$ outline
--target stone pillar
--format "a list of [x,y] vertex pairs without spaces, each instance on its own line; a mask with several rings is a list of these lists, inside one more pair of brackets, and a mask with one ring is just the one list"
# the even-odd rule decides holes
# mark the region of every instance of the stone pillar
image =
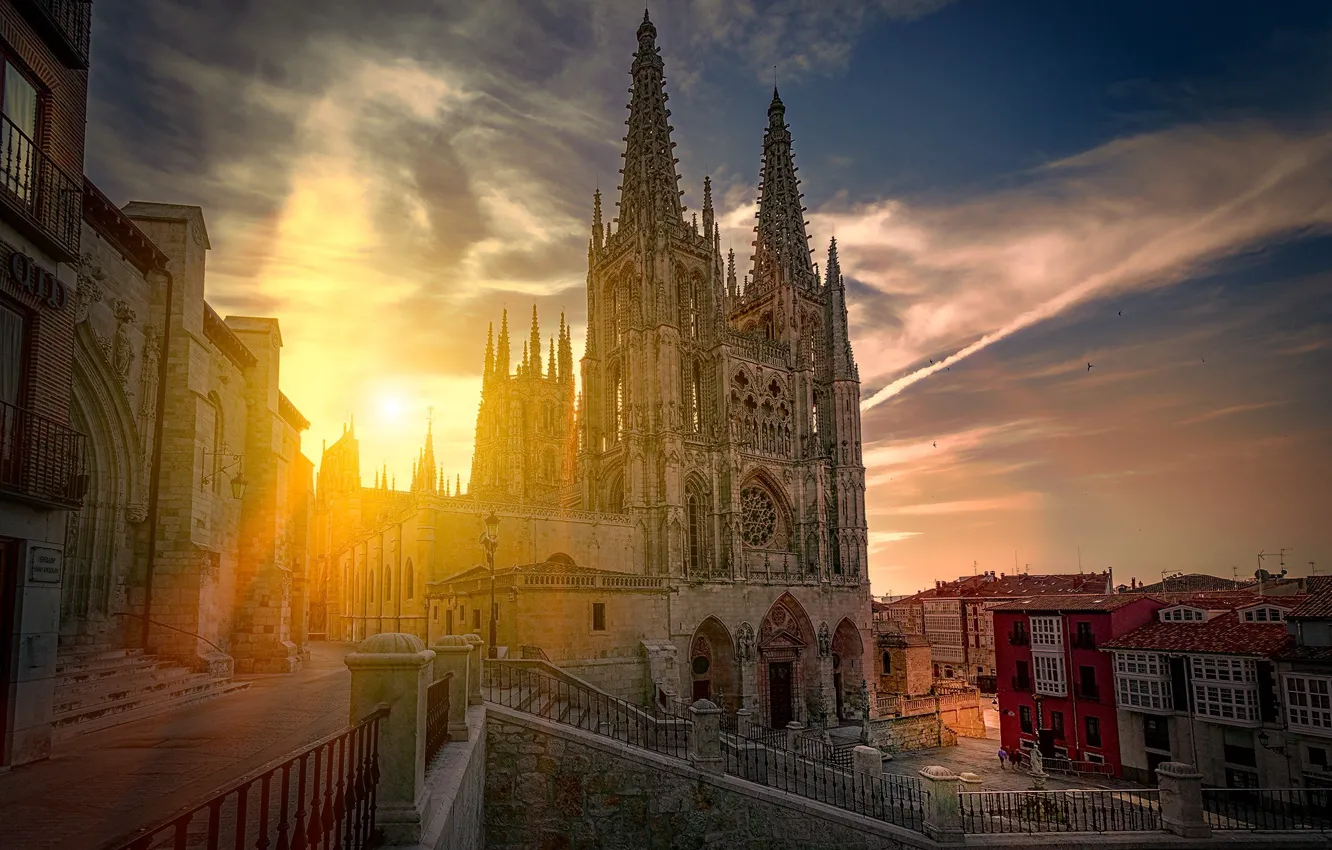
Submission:
[[1212,833],[1204,818],[1201,791],[1202,774],[1189,764],[1177,762],[1164,762],[1156,769],[1159,785],[1159,793],[1163,824],[1169,832],[1188,838],[1208,838]]
[[435,653],[426,650],[420,638],[410,634],[380,633],[367,639],[344,660],[351,673],[350,723],[355,724],[382,705],[388,705],[391,714],[381,722],[379,746],[380,781],[377,791],[377,819],[390,845],[418,843],[421,832],[421,808],[425,801],[425,743],[426,699]]
[[736,733],[742,737],[751,737],[753,733],[756,721],[751,710],[747,708],[740,708],[736,714]]
[[834,685],[834,679],[833,660],[830,654],[822,654],[819,658],[819,683],[826,701],[825,705],[828,713],[828,725],[836,727],[842,718],[837,715],[837,695]]
[[692,721],[692,727],[688,739],[688,757],[690,762],[701,771],[719,775],[723,773],[723,766],[720,737],[720,709],[709,700],[699,700],[689,707],[689,711]]
[[942,766],[927,766],[918,772],[927,795],[924,811],[924,833],[941,844],[961,844],[964,838],[958,801],[958,777]]
[[441,635],[433,648],[435,654],[434,665],[434,683],[450,676],[448,731],[450,738],[457,741],[468,741],[469,733],[466,718],[468,703],[468,676],[469,656],[474,650],[473,646],[461,635]]
[[797,751],[797,747],[798,739],[805,729],[804,725],[797,721],[790,721],[786,728],[787,735],[786,740],[786,747],[788,751],[793,753]]
[[740,675],[740,698],[741,706],[751,711],[757,710],[758,704],[758,665],[751,651],[750,655],[741,659],[738,664]]
[[483,639],[476,633],[469,633],[462,636],[472,646],[473,652],[469,657],[468,680],[468,705],[480,705],[483,701],[481,686],[485,670],[484,666],[486,654],[486,650]]
[[853,750],[853,770],[856,775],[882,776],[882,755],[877,749],[867,746],[856,746]]

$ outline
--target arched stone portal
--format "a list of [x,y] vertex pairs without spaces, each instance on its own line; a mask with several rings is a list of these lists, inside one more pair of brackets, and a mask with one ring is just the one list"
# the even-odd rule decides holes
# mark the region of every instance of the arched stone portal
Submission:
[[836,703],[836,711],[838,719],[855,719],[855,715],[850,711],[850,707],[857,704],[860,697],[860,684],[864,676],[862,663],[863,653],[863,643],[859,632],[848,618],[843,618],[838,624],[832,638],[833,681]]
[[709,616],[697,628],[691,641],[688,674],[691,682],[690,697],[691,702],[703,699],[718,701],[718,695],[722,695],[724,710],[729,705],[738,707],[739,690],[737,684],[735,651],[732,637],[723,623],[715,617]]
[[819,671],[815,631],[803,606],[788,592],[777,599],[764,617],[758,637],[758,691],[763,721],[769,728],[783,728],[791,721],[804,722],[809,715],[809,699],[816,696]]

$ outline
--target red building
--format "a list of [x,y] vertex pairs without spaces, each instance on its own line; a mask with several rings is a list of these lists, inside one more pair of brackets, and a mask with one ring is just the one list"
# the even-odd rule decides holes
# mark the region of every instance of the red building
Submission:
[[1151,622],[1164,603],[1150,596],[1134,594],[1089,594],[1033,597],[1000,604],[993,607],[1001,739],[1003,747],[1013,753],[1039,746],[1044,757],[1110,765],[1114,776],[1120,773],[1119,743],[1112,663],[1107,654],[1098,650],[1099,645]]

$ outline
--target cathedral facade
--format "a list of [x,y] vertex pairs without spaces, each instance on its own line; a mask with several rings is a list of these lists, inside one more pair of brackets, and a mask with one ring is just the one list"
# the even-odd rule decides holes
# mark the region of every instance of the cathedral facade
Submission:
[[[507,316],[502,319],[498,347],[488,344],[471,479],[464,495],[430,469],[412,476],[417,498],[330,551],[328,571],[344,583],[329,597],[330,629],[354,638],[378,629],[383,617],[357,616],[371,592],[383,599],[382,577],[385,526],[414,557],[413,592],[429,635],[484,630],[487,612],[498,612],[500,642],[511,652],[526,646],[600,684],[632,681],[630,696],[720,699],[729,709],[748,708],[770,726],[853,713],[869,677],[870,606],[858,374],[848,335],[845,290],[833,242],[821,276],[811,257],[784,106],[775,89],[764,134],[758,220],[751,271],[738,280],[734,253],[724,256],[707,179],[701,220],[685,218],[671,138],[663,62],[647,17],[638,29],[618,214],[605,217],[599,192],[594,199],[588,251],[586,336],[576,399],[571,338],[562,316],[559,342],[551,341],[545,372],[537,316],[516,373],[511,373]],[[506,588],[491,607],[477,535],[481,517],[493,511],[502,521],[496,564]],[[560,624],[531,611],[568,611]]]

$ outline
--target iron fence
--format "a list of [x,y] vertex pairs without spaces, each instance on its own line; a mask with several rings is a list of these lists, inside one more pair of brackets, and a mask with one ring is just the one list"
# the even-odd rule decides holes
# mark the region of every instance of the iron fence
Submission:
[[320,740],[301,751],[255,771],[205,801],[123,841],[116,850],[196,850],[219,850],[224,847],[241,847],[361,850],[378,846],[381,839],[376,823],[376,803],[379,778],[379,738],[382,720],[388,716],[388,708],[380,708],[356,724]]
[[82,203],[82,186],[58,167],[32,138],[6,116],[0,114],[0,184],[6,191],[0,195],[6,202],[15,207],[39,229],[41,235],[69,258],[78,257]]
[[448,727],[451,707],[450,692],[453,674],[451,673],[431,684],[427,690],[426,741],[426,758],[428,763],[450,738]]
[[856,774],[827,763],[811,761],[796,754],[764,745],[761,741],[737,737],[723,738],[723,760],[725,773],[785,792],[795,794],[862,815],[919,831],[923,825],[924,802],[927,794],[919,780],[912,777]]
[[63,55],[62,59],[72,68],[83,69],[88,68],[91,15],[91,0],[26,0],[26,7],[37,13],[35,22],[55,39],[55,44]]
[[541,671],[493,661],[485,666],[484,697],[491,703],[618,740],[631,745],[678,758],[687,757],[689,721],[644,708],[580,684],[553,676]]
[[1332,832],[1332,789],[1218,789],[1206,788],[1202,791],[1204,818],[1212,830],[1316,831],[1321,832]]
[[1088,790],[959,792],[959,806],[964,833],[1118,832],[1123,831],[1159,831],[1163,829],[1158,790]]
[[848,770],[852,768],[852,749],[845,747],[838,747],[820,737],[818,732],[798,735],[795,742],[795,752],[811,760],[825,763]]
[[23,408],[0,401],[0,489],[44,503],[67,507],[78,507],[82,502],[88,483],[86,468],[86,441],[84,436],[71,428]]

